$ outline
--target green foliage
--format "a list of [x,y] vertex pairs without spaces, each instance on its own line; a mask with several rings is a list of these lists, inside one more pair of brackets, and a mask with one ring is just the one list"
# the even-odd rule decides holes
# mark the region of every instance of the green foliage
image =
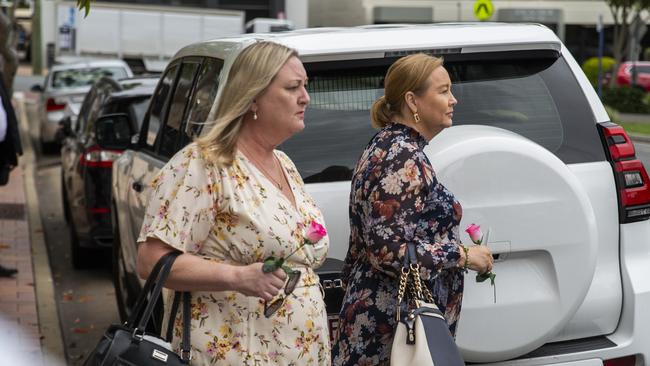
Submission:
[[644,61],[650,61],[650,47],[648,47],[644,49],[643,56]]
[[77,6],[79,10],[84,10],[84,17],[87,17],[89,13],[90,9],[91,1],[93,0],[77,0]]
[[634,88],[627,86],[623,86],[621,87],[614,87],[604,88],[602,99],[603,103],[620,112],[625,113],[650,113],[650,106],[643,101],[647,94],[642,90],[638,88]]
[[[598,70],[598,57],[591,57],[582,64],[582,68],[587,77],[593,86],[597,86]],[[611,72],[615,64],[615,60],[611,57],[602,57],[602,67],[603,77],[606,72]]]
[[631,133],[647,135],[650,135],[650,123],[646,123],[638,122],[635,123],[631,122],[614,122],[620,125],[624,128],[626,132]]
[[620,125],[621,123],[621,121],[618,112],[613,108],[607,105],[604,105],[604,107],[610,119],[610,121]]

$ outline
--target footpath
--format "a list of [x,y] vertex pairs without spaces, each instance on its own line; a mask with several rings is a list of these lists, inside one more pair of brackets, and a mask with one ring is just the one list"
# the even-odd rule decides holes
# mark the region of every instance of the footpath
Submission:
[[16,92],[13,100],[19,122],[24,152],[19,161],[19,166],[12,171],[7,185],[0,187],[0,265],[19,270],[13,277],[0,277],[0,350],[3,354],[1,363],[30,366],[64,365],[65,361],[63,342],[54,291],[51,271],[42,228],[35,182],[36,159],[29,132],[29,125],[26,117],[22,93]]

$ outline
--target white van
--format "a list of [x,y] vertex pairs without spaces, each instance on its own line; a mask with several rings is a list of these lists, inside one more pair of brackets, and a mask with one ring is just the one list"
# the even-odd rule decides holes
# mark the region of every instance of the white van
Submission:
[[331,239],[330,263],[339,264],[348,250],[348,200],[351,172],[362,150],[375,132],[370,126],[369,109],[376,98],[383,94],[383,78],[389,66],[401,56],[418,52],[442,56],[454,84],[453,91],[459,102],[455,109],[453,126],[434,138],[425,150],[440,180],[455,194],[464,207],[462,227],[475,222],[492,229],[489,245],[496,257],[497,300],[494,304],[490,284],[476,282],[468,275],[457,340],[466,362],[506,365],[646,365],[650,356],[650,190],[647,174],[624,130],[610,121],[599,99],[575,60],[553,32],[541,25],[479,23],[317,29],[220,39],[191,45],[179,50],[163,75],[135,143],[123,142],[129,148],[113,165],[113,194],[115,238],[116,284],[120,306],[127,311],[139,286],[135,270],[136,242],[149,192],[149,184],[160,167],[178,150],[201,132],[212,111],[233,60],[242,49],[260,40],[270,40],[297,49],[308,73],[311,102],[305,116],[306,129],[280,147],[294,160],[309,190],[324,212]]

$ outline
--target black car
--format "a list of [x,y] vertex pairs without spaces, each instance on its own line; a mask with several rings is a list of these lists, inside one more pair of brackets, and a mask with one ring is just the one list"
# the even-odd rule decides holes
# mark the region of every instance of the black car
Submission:
[[103,115],[119,113],[127,115],[132,126],[137,129],[142,121],[158,79],[153,77],[145,78],[133,78],[117,80],[106,77],[97,81],[85,97],[75,124],[68,120],[62,121],[64,138],[61,150],[62,174],[62,193],[64,214],[70,228],[72,260],[74,268],[84,268],[90,264],[89,256],[92,249],[110,248],[113,243],[110,211],[111,179],[112,163],[123,151],[103,149],[96,144],[95,121]]

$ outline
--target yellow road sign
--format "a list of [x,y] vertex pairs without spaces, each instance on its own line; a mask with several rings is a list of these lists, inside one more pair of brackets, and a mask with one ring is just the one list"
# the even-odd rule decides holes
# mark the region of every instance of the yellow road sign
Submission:
[[474,3],[473,10],[474,16],[481,21],[489,20],[493,14],[494,10],[493,6],[490,0],[478,0]]

